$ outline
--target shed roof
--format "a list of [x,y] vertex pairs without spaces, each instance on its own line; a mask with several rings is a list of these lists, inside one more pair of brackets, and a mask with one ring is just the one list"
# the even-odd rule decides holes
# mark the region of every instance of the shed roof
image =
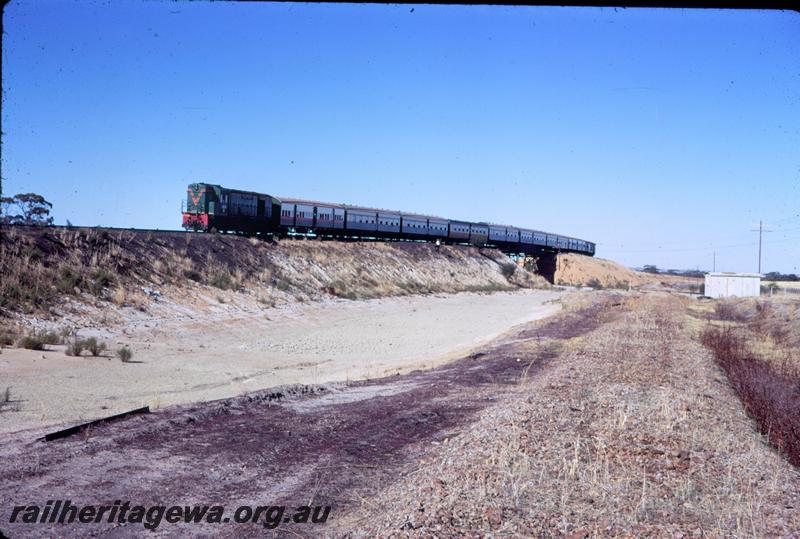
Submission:
[[758,273],[747,273],[725,272],[709,272],[704,275],[715,277],[736,277],[763,278],[763,275]]

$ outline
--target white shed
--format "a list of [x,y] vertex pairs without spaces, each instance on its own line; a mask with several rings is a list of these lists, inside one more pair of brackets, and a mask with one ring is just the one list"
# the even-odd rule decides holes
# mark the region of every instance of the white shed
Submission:
[[755,274],[724,272],[712,272],[705,274],[705,291],[704,295],[712,298],[731,297],[737,297],[760,296],[761,274]]

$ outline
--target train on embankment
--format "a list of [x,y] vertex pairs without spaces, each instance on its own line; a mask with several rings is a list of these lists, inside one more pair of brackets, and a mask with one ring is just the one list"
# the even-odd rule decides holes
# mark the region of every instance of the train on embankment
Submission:
[[186,230],[283,235],[302,234],[341,239],[373,239],[423,241],[496,247],[507,253],[541,253],[572,252],[593,256],[596,244],[582,239],[532,229],[487,223],[456,220],[412,213],[348,205],[287,198],[279,199],[270,195],[226,188],[219,185],[204,183],[193,183],[188,186],[187,198],[182,208],[183,226]]

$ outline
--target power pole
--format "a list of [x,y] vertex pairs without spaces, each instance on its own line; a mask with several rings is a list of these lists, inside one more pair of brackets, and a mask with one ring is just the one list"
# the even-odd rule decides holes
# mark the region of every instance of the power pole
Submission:
[[762,243],[763,223],[760,219],[759,224],[759,238],[758,261],[758,273],[761,274],[761,263]]
[[[758,273],[761,274],[762,249],[762,234],[765,232],[771,232],[771,230],[765,230],[763,223],[760,219],[758,229],[752,228],[751,227],[751,231],[758,231],[759,235],[758,258]],[[767,225],[768,228],[771,225]]]

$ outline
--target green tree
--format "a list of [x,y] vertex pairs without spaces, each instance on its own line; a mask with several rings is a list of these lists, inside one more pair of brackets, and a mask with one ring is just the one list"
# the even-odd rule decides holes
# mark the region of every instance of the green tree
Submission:
[[53,224],[53,219],[50,215],[50,210],[53,205],[42,196],[34,193],[26,193],[24,194],[18,194],[12,197],[4,197],[0,198],[0,204],[2,207],[0,214],[0,223],[5,224],[40,225],[44,226]]

